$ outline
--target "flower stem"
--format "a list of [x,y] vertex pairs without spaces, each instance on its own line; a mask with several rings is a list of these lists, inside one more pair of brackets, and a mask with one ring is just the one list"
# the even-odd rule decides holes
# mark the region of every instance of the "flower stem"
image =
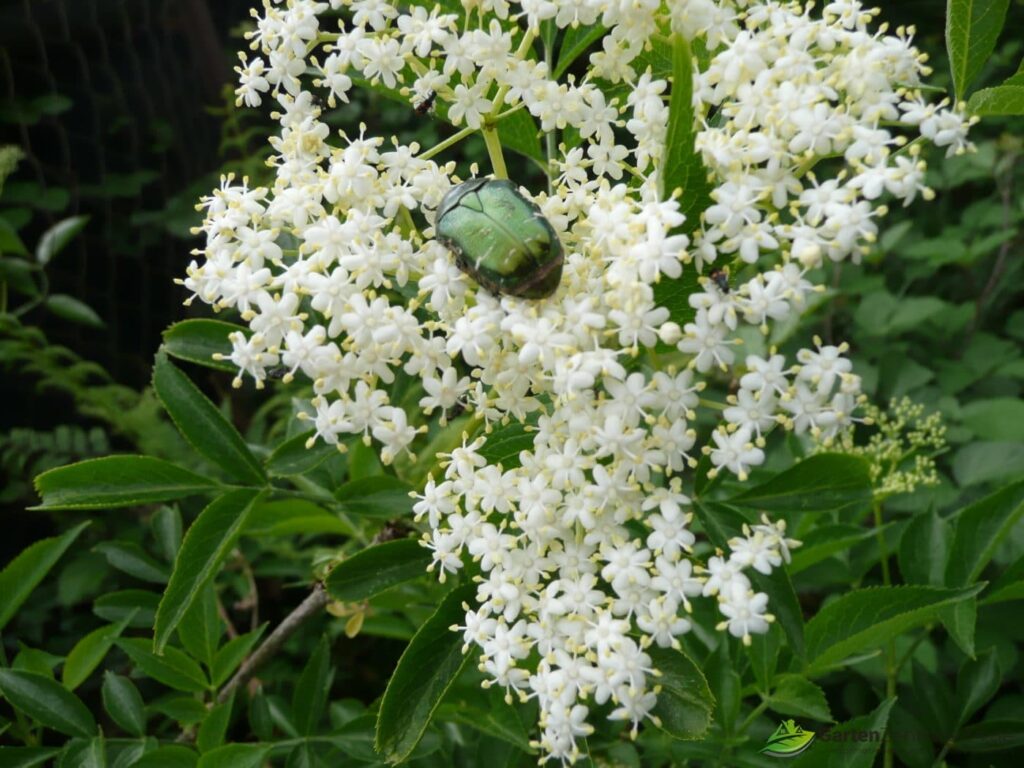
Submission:
[[[883,582],[884,586],[891,586],[891,577],[888,560],[888,554],[884,531],[881,530],[883,524],[881,504],[876,501],[873,505],[874,524],[879,548]],[[896,679],[897,669],[895,647],[895,641],[891,640],[887,643],[885,657],[886,689],[886,699],[892,699],[896,693]],[[891,737],[887,733],[885,741],[883,768],[893,768],[894,760],[893,746]]]
[[495,177],[501,179],[508,179],[508,174],[504,159],[503,152],[499,136],[495,125],[486,123],[482,131],[485,142]]
[[463,139],[473,134],[475,130],[467,127],[459,131],[443,141],[419,155],[418,159],[423,160],[427,160],[433,157],[454,145]]

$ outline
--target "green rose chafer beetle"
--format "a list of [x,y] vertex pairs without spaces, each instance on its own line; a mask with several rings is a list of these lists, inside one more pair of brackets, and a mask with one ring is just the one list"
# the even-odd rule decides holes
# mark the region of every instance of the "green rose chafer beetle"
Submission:
[[561,279],[563,260],[563,249],[555,231],[536,204],[524,197],[512,182],[506,179],[476,178],[457,185],[447,192],[436,212],[436,238],[454,253],[457,266],[489,292],[531,299],[546,298],[555,291]]

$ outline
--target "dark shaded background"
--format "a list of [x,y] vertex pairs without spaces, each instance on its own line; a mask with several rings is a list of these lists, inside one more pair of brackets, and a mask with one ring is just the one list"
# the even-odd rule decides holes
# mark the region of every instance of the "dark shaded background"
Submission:
[[[163,327],[180,312],[180,298],[170,281],[181,273],[190,245],[158,228],[133,225],[140,213],[162,209],[170,197],[217,166],[218,118],[205,111],[220,100],[221,88],[232,77],[229,30],[247,15],[248,0],[3,0],[0,16],[0,87],[5,108],[0,130],[0,144],[19,144],[28,155],[7,185],[0,205],[24,207],[33,217],[23,235],[29,246],[48,226],[71,214],[86,213],[93,217],[81,236],[51,265],[53,291],[79,297],[94,307],[107,324],[103,333],[34,315],[27,320],[42,324],[50,337],[107,367],[115,378],[127,384],[140,385],[147,379],[149,360]],[[59,94],[72,102],[67,112],[46,116],[30,126],[13,122],[32,100],[46,94]],[[19,182],[36,181],[53,196],[50,205],[19,199]],[[36,413],[30,398],[19,411],[17,421],[45,422],[47,414]]]

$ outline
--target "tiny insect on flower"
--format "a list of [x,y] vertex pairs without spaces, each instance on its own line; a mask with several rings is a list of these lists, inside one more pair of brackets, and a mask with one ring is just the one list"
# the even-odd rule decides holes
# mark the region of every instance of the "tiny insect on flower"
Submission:
[[728,274],[723,270],[715,268],[711,271],[709,275],[710,278],[722,293],[730,293],[730,288]]
[[415,113],[420,116],[424,116],[432,110],[436,99],[436,93],[431,89],[422,100],[415,104],[414,109]]
[[437,239],[454,253],[457,266],[491,293],[538,299],[551,295],[560,284],[563,262],[563,248],[554,229],[535,204],[520,193],[512,181],[478,178],[461,183],[447,192],[437,211]]

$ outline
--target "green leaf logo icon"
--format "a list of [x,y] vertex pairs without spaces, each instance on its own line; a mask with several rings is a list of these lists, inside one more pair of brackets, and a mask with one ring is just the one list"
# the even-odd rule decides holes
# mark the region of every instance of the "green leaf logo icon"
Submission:
[[760,752],[768,755],[782,757],[793,757],[803,752],[813,741],[815,733],[811,731],[807,731],[795,724],[793,719],[782,721]]

